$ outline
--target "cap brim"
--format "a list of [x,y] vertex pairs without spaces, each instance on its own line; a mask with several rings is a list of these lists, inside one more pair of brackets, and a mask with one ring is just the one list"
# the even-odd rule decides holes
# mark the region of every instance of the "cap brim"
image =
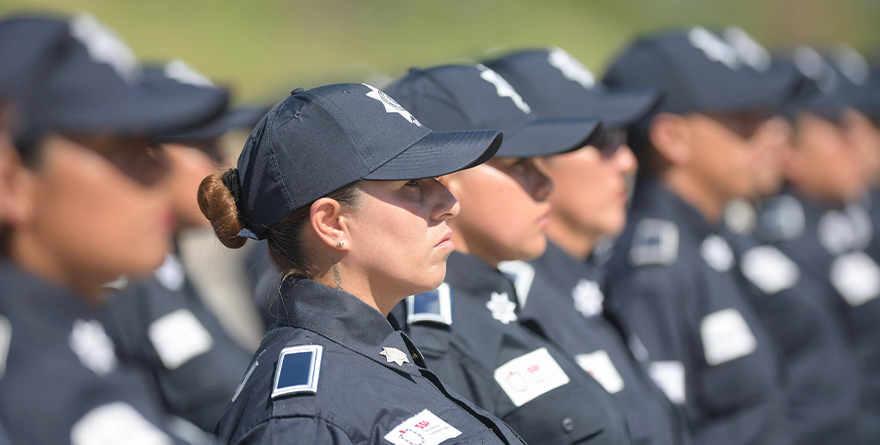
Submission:
[[771,70],[771,72],[760,74],[741,79],[730,79],[724,93],[711,97],[705,97],[702,104],[697,103],[697,109],[701,111],[736,112],[749,112],[767,110],[774,111],[780,108],[793,96],[801,79],[796,73],[789,70]]
[[597,118],[561,118],[546,118],[538,117],[505,134],[505,140],[496,156],[501,157],[533,157],[554,155],[578,149],[588,144],[598,132],[602,122]]
[[662,96],[661,92],[654,88],[633,88],[628,89],[594,92],[594,101],[585,107],[584,116],[596,116],[601,119],[604,128],[621,128],[631,125],[649,113],[659,101]]
[[403,180],[436,177],[452,173],[478,165],[492,158],[502,145],[502,133],[497,130],[470,130],[464,131],[434,132],[430,133],[402,152],[364,177],[368,180]]
[[259,107],[246,107],[227,111],[218,117],[204,124],[189,129],[183,132],[163,135],[159,138],[161,142],[202,140],[219,138],[228,132],[233,130],[240,129],[249,131],[253,129],[262,117],[268,112],[269,108]]

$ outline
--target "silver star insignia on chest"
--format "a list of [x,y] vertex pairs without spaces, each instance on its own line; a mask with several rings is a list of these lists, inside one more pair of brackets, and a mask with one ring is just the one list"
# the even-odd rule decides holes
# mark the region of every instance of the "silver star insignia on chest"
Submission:
[[386,357],[388,363],[393,362],[400,366],[404,363],[409,363],[407,355],[402,351],[398,349],[389,347],[383,347],[383,350],[379,354]]

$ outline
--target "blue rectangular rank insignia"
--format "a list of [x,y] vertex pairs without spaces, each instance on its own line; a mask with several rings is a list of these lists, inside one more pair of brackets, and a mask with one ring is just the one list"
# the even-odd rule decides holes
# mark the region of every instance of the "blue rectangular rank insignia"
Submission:
[[447,283],[442,283],[438,288],[432,291],[408,297],[407,298],[407,324],[429,321],[444,324],[448,326],[452,324],[452,304],[451,291]]
[[283,395],[308,392],[316,394],[320,372],[323,346],[317,345],[305,345],[285,348],[281,351],[276,371],[271,398],[275,398]]

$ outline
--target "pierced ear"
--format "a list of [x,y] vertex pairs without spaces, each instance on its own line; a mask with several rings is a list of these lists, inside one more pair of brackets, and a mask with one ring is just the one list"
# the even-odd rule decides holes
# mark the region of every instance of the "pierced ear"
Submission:
[[682,116],[670,113],[661,113],[652,119],[649,130],[650,141],[658,153],[667,161],[674,165],[678,165],[687,163],[691,156],[691,149],[687,142],[686,118]]
[[310,223],[313,230],[321,241],[329,247],[338,250],[347,250],[349,246],[349,242],[344,225],[341,221],[343,206],[337,201],[330,198],[320,198],[312,204],[310,211]]

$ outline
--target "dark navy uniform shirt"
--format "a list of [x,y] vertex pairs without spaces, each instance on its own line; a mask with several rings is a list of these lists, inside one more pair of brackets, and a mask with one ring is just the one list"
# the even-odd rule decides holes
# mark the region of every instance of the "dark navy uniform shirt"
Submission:
[[613,281],[614,301],[626,323],[641,340],[648,354],[648,372],[672,402],[680,406],[688,423],[694,443],[712,445],[735,444],[785,444],[783,424],[785,410],[782,374],[777,350],[737,274],[734,255],[730,246],[699,212],[654,180],[642,177],[637,184],[627,227],[617,242],[614,255],[607,265]]
[[0,416],[12,443],[18,445],[89,445],[106,444],[167,445],[183,443],[160,429],[164,419],[160,403],[155,397],[155,392],[144,375],[119,363],[114,352],[114,346],[92,309],[85,305],[78,295],[58,288],[4,263],[0,264],[0,364],[6,354],[5,366],[0,366]]
[[[675,409],[655,385],[628,347],[628,336],[615,315],[605,273],[601,266],[585,260],[574,258],[549,241],[545,255],[527,263],[521,261],[501,263],[500,268],[504,273],[513,275],[520,306],[520,321],[533,320],[542,327],[547,336],[575,358],[576,362],[617,399],[626,415],[634,444],[659,444],[676,445],[688,442],[687,431]],[[633,338],[634,348],[641,347],[637,339]]]
[[167,411],[193,423],[205,431],[212,432],[251,360],[252,353],[245,350],[229,337],[216,318],[204,305],[185,273],[177,257],[169,254],[164,264],[148,280],[133,283],[110,299],[101,316],[108,333],[115,343],[120,361],[146,370],[154,380]]
[[786,381],[788,431],[796,444],[858,443],[859,407],[861,380],[854,349],[847,332],[846,323],[841,313],[829,296],[833,292],[828,283],[802,272],[799,266],[780,250],[756,239],[753,232],[734,233],[730,231],[728,235],[737,257],[740,270],[770,333],[778,346],[784,361]]
[[618,404],[601,386],[578,366],[570,356],[537,332],[540,328],[533,322],[529,328],[519,323],[515,289],[512,282],[495,268],[475,257],[454,251],[447,261],[447,275],[444,283],[438,290],[408,298],[399,308],[406,311],[409,333],[414,342],[423,352],[429,368],[454,390],[505,421],[531,444],[559,444],[578,443],[601,444],[627,444],[631,442],[625,417]]
[[406,336],[376,310],[350,294],[307,280],[300,280],[295,283],[283,282],[279,319],[264,339],[229,406],[218,424],[217,433],[222,443],[241,444],[392,444],[396,445],[507,444],[520,444],[521,440],[504,423],[447,389],[433,373],[425,369],[421,355]]
[[767,200],[760,210],[755,234],[760,241],[776,247],[797,264],[802,276],[809,277],[811,287],[818,292],[818,296],[825,298],[824,309],[845,320],[849,338],[853,345],[862,378],[862,406],[864,443],[880,443],[880,322],[880,269],[877,260],[863,250],[870,245],[873,231],[869,217],[863,208],[855,205],[833,207],[813,201],[788,190]]

